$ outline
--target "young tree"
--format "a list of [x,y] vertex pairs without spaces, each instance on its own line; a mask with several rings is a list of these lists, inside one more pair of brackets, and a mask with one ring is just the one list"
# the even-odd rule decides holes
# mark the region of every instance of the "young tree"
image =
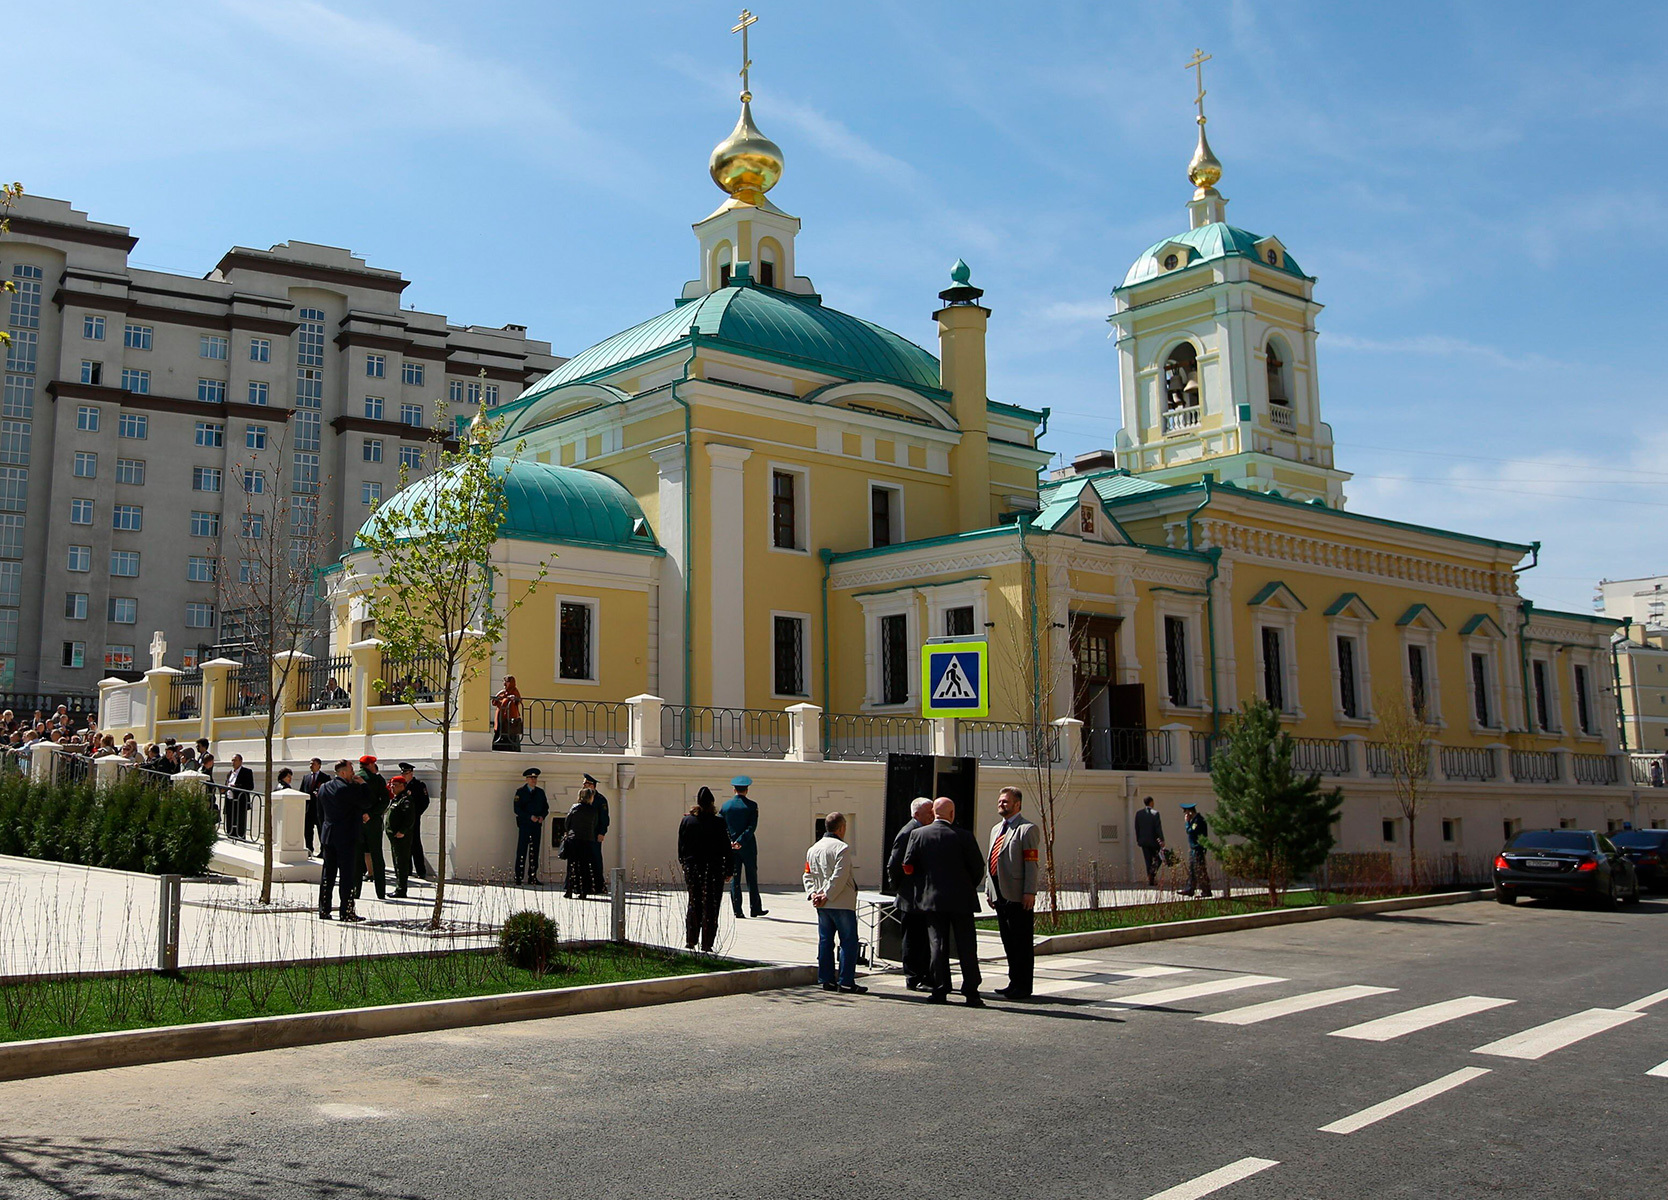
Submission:
[[329,516],[320,512],[321,481],[299,475],[292,481],[282,477],[289,426],[283,423],[276,439],[263,435],[263,445],[250,448],[247,457],[233,465],[227,487],[242,494],[241,511],[225,514],[238,522],[236,529],[224,529],[216,563],[223,643],[237,644],[244,670],[256,673],[255,681],[231,679],[239,715],[261,715],[265,766],[262,873],[260,903],[271,902],[274,832],[270,798],[274,785],[274,744],[283,711],[280,703],[298,669],[294,654],[310,650],[320,626],[316,591],[320,567],[334,559]]
[[1211,843],[1227,871],[1266,881],[1271,908],[1279,903],[1279,895],[1292,881],[1322,866],[1335,841],[1331,830],[1343,803],[1342,789],[1321,790],[1319,774],[1299,775],[1292,768],[1294,740],[1280,728],[1278,713],[1264,701],[1253,700],[1231,718],[1211,757],[1212,784],[1219,801],[1213,820],[1218,837],[1238,837],[1237,844]]
[[[397,689],[393,698],[409,705],[418,720],[440,730],[441,746],[438,809],[442,831],[446,827],[449,799],[451,735],[458,721],[461,689],[485,669],[495,646],[504,638],[510,615],[530,596],[545,573],[499,600],[500,588],[507,588],[491,558],[507,509],[505,480],[513,459],[494,456],[491,451],[498,428],[479,412],[463,444],[448,441],[443,407],[425,457],[432,473],[412,484],[402,464],[398,502],[377,507],[357,538],[373,563],[367,609],[388,660],[434,663],[433,697],[439,712],[423,705],[429,690]],[[436,890],[430,928],[440,928],[445,894],[446,845],[443,833],[436,860]]]
[[1407,825],[1409,882],[1412,887],[1418,887],[1416,837],[1417,821],[1430,785],[1431,750],[1430,745],[1431,727],[1424,717],[1400,691],[1390,694],[1379,694],[1375,699],[1380,740],[1388,760],[1389,775],[1394,794]]

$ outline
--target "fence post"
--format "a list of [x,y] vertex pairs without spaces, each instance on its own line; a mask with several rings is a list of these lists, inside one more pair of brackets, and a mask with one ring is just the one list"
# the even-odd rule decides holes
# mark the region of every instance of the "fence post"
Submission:
[[932,718],[932,751],[936,756],[953,757],[958,756],[958,721],[954,718]]
[[627,753],[633,756],[664,756],[664,748],[661,741],[661,716],[664,703],[662,698],[644,693],[630,698],[625,701],[629,708],[629,731]]
[[1556,764],[1554,784],[1567,785],[1575,782],[1573,772],[1572,751],[1567,746],[1560,746],[1553,749]]
[[1057,743],[1057,761],[1069,767],[1080,768],[1084,767],[1083,742],[1083,721],[1073,717],[1063,717],[1050,722],[1058,732]]
[[[306,710],[309,706],[308,698],[300,694],[305,666],[314,659],[312,655],[295,651],[281,651],[274,655],[269,665],[270,675],[268,688],[275,718],[279,723],[278,730],[279,736],[284,736],[282,723],[285,713]],[[288,674],[281,690],[278,685],[280,676],[288,663]]]
[[350,732],[368,732],[366,708],[381,703],[375,684],[381,678],[382,664],[382,639],[370,638],[350,644],[348,648],[351,658],[350,711]]
[[1089,875],[1088,902],[1090,910],[1099,910],[1100,904],[1098,873],[1098,861],[1091,859],[1089,863]]
[[1191,728],[1184,723],[1174,722],[1160,727],[1160,731],[1168,740],[1169,757],[1170,761],[1167,765],[1161,764],[1154,769],[1168,773],[1178,773],[1190,770],[1191,744]]
[[304,833],[307,794],[292,788],[278,788],[271,793],[268,802],[272,806],[274,845],[273,859],[275,864],[290,864],[308,861],[310,856],[306,848]]
[[171,777],[171,788],[177,792],[190,796],[203,796],[205,791],[204,785],[208,782],[209,777],[201,772],[193,770],[181,770]]
[[159,972],[174,973],[178,971],[181,934],[181,912],[182,876],[175,874],[164,874],[159,877],[160,889],[158,923],[157,968]]
[[821,724],[821,707],[810,703],[800,703],[789,707],[786,711],[790,714],[790,748],[787,758],[794,761],[815,762],[823,760]]
[[156,722],[172,719],[172,706],[173,700],[172,687],[174,679],[184,674],[181,670],[164,666],[145,671],[145,681],[149,688],[149,699],[144,730],[144,742],[156,742]]
[[38,784],[49,784],[54,780],[56,773],[56,755],[63,752],[55,743],[42,741],[35,744],[31,749],[29,755],[29,777],[32,782]]
[[93,760],[93,766],[96,791],[103,792],[117,785],[120,777],[122,759],[116,755],[108,755]]
[[1345,746],[1345,750],[1348,760],[1348,769],[1345,773],[1345,777],[1355,779],[1366,778],[1368,774],[1366,759],[1366,740],[1361,734],[1343,734],[1339,739]]
[[225,658],[215,658],[201,664],[201,711],[199,715],[201,726],[200,736],[215,742],[213,727],[213,722],[223,714],[226,696],[231,685],[230,674],[241,666],[238,662]]
[[610,892],[612,925],[612,938],[617,944],[626,942],[625,869],[616,867],[611,870]]

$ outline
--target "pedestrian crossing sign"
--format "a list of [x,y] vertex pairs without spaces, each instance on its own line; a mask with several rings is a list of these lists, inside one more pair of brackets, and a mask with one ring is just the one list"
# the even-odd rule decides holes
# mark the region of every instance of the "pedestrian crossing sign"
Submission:
[[989,711],[989,668],[987,643],[983,641],[930,642],[922,647],[922,715],[928,717],[986,717]]

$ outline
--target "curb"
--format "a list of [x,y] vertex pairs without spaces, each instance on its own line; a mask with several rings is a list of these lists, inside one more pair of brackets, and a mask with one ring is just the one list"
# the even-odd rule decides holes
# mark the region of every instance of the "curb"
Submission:
[[1314,906],[1171,922],[1121,929],[1096,930],[1037,938],[1035,945],[1035,954],[1075,953],[1086,950],[1138,944],[1331,919],[1344,919],[1374,914],[1449,905],[1492,898],[1493,888],[1412,897],[1397,897],[1332,905]]
[[807,985],[816,981],[815,966],[774,966],[587,986],[225,1021],[34,1040],[0,1044],[0,1081],[346,1041],[648,1006]]

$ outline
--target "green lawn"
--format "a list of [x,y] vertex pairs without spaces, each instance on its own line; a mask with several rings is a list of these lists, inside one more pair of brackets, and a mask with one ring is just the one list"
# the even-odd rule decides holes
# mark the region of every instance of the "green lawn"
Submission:
[[[1267,893],[1245,893],[1232,899],[1197,899],[1087,910],[1066,910],[1054,917],[1044,912],[1037,915],[1035,931],[1038,936],[1126,928],[1179,921],[1269,911]],[[1283,907],[1307,907],[1316,905],[1345,903],[1363,898],[1358,895],[1293,891],[1283,896]],[[980,928],[995,929],[998,925],[993,917],[979,920]]]
[[540,975],[508,964],[491,951],[445,950],[425,954],[383,956],[335,962],[241,969],[191,968],[172,978],[147,971],[102,978],[34,979],[0,986],[0,1042],[161,1026],[591,985],[732,969],[744,964],[642,947],[602,945],[562,951],[559,969]]

